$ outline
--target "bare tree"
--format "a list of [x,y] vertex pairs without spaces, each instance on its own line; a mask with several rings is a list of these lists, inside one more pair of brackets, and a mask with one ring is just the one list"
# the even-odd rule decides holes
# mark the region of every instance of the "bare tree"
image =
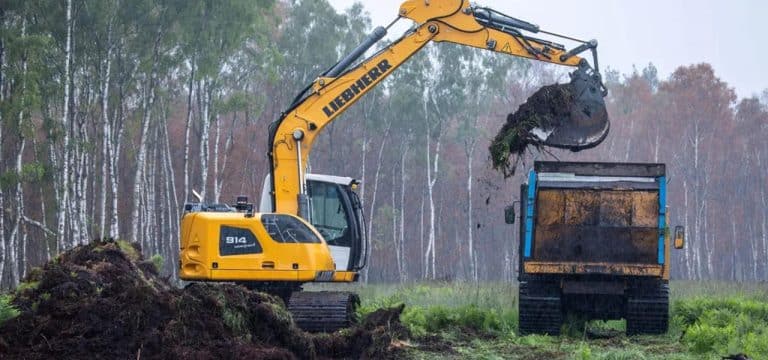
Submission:
[[104,238],[106,233],[107,225],[106,221],[107,207],[107,193],[109,174],[109,159],[111,155],[110,150],[110,143],[111,125],[109,117],[109,92],[111,75],[112,55],[113,17],[108,22],[106,52],[103,62],[102,85],[101,90],[102,120],[102,150],[100,208],[99,237]]
[[[392,124],[391,120],[387,120],[386,126],[378,152],[376,169],[374,173],[374,182],[370,202],[370,209],[369,214],[373,214],[375,210],[376,201],[379,184],[380,173],[381,173],[382,158],[386,144],[389,138],[389,134]],[[373,230],[374,216],[369,216],[367,234],[373,234]],[[370,269],[372,261],[369,258],[369,266],[365,268],[363,277],[367,283],[368,280],[368,269]]]
[[[425,150],[427,158],[427,195],[429,206],[429,226],[427,242],[427,248],[424,254],[425,260],[425,276],[430,279],[430,269],[432,279],[436,279],[436,221],[434,193],[434,188],[439,178],[439,164],[441,145],[444,132],[442,127],[439,122],[443,115],[438,107],[434,97],[426,97],[424,101],[425,113],[425,121],[427,126],[426,146]],[[429,120],[432,118],[431,114],[435,114],[437,126]],[[431,139],[434,135],[436,139],[434,149],[431,145]],[[429,131],[435,126],[435,132]]]
[[60,183],[58,184],[60,197],[57,201],[58,206],[57,223],[57,235],[59,236],[58,247],[66,249],[74,244],[67,243],[66,231],[68,218],[67,220],[70,189],[70,130],[69,132],[71,74],[72,42],[73,23],[72,18],[72,0],[67,0],[66,15],[66,27],[67,31],[65,52],[64,53],[64,77],[63,84],[64,88],[63,105],[63,111],[61,125],[64,136],[62,149],[59,158],[62,162],[58,168],[61,174],[60,179]]

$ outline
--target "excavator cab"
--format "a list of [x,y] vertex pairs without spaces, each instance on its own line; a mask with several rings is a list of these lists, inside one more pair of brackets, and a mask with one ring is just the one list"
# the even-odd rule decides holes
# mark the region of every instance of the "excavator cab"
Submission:
[[[359,184],[357,180],[347,177],[313,174],[306,174],[306,185],[310,207],[309,216],[305,220],[313,226],[322,236],[327,244],[334,262],[336,272],[357,272],[366,266],[368,253],[368,247],[363,218],[362,204],[356,190]],[[271,197],[271,177],[267,176],[263,187],[260,208],[261,213],[268,213],[273,212]]]
[[355,191],[359,182],[351,178],[311,174],[307,174],[307,183],[311,211],[310,222],[324,238],[330,249],[337,271],[357,271],[365,267],[366,257],[366,245],[362,215],[362,206],[359,197]]

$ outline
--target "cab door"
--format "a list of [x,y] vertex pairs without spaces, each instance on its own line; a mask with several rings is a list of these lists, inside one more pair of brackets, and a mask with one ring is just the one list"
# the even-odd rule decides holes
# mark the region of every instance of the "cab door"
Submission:
[[308,192],[310,196],[311,212],[310,222],[324,238],[330,249],[337,271],[352,271],[357,270],[361,258],[362,244],[361,222],[358,218],[359,210],[359,202],[349,192],[353,191],[343,185],[334,183],[314,180],[307,180]]

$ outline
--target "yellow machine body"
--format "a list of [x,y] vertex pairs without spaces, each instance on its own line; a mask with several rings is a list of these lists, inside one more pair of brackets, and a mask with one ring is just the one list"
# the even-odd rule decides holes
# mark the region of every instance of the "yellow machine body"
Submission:
[[[310,233],[314,238],[313,243],[308,240],[309,236],[296,236],[294,242],[277,241],[274,224],[264,223],[272,214],[267,215],[258,213],[250,215],[238,212],[193,212],[185,215],[181,225],[182,237],[180,263],[181,261],[180,279],[187,280],[231,281],[275,281],[298,282],[326,281],[351,282],[356,277],[354,272],[336,271],[329,249],[323,237],[304,220],[292,215],[280,215],[303,225],[299,232]],[[236,250],[234,254],[223,254],[221,250],[228,246]],[[237,245],[250,248],[237,253]],[[253,239],[244,240],[248,233],[252,234]],[[228,234],[229,228],[241,233]]]

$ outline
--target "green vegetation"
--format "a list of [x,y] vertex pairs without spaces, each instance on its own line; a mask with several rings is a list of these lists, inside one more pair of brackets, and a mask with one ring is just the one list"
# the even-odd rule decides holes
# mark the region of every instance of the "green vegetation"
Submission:
[[0,325],[4,324],[5,322],[14,318],[19,315],[19,311],[11,304],[11,295],[0,295]]
[[115,241],[118,246],[129,259],[134,262],[138,261],[140,257],[139,253],[136,249],[131,242],[124,240],[117,240]]
[[162,271],[164,263],[164,259],[162,255],[158,254],[154,254],[150,259],[154,266],[157,271],[160,272]]
[[39,285],[39,281],[27,281],[19,283],[19,284],[16,289],[17,292],[22,292],[26,290],[32,290],[36,289]]
[[565,325],[564,335],[559,337],[533,335],[521,337],[517,335],[517,287],[509,284],[485,284],[447,283],[363,286],[358,290],[362,300],[361,313],[365,314],[381,307],[393,306],[402,303],[407,305],[401,319],[414,335],[413,346],[409,351],[413,358],[422,359],[580,359],[614,360],[629,359],[676,359],[681,360],[716,359],[729,354],[746,353],[753,359],[768,359],[768,287],[764,284],[741,284],[717,282],[672,282],[672,307],[670,332],[664,336],[624,336],[625,321],[575,321]]
[[404,324],[410,329],[414,336],[419,337],[442,331],[454,329],[495,336],[510,333],[517,327],[517,306],[515,296],[517,289],[507,284],[498,284],[481,286],[460,283],[456,284],[432,285],[421,284],[403,287],[385,286],[364,287],[361,291],[362,303],[361,312],[362,316],[381,307],[390,307],[403,303],[408,304],[401,318]]
[[717,353],[722,354],[743,352],[749,354],[768,354],[768,303],[754,299],[740,298],[715,299],[699,297],[688,300],[679,300],[676,304],[674,318],[685,330],[682,340],[692,352],[699,354]]

